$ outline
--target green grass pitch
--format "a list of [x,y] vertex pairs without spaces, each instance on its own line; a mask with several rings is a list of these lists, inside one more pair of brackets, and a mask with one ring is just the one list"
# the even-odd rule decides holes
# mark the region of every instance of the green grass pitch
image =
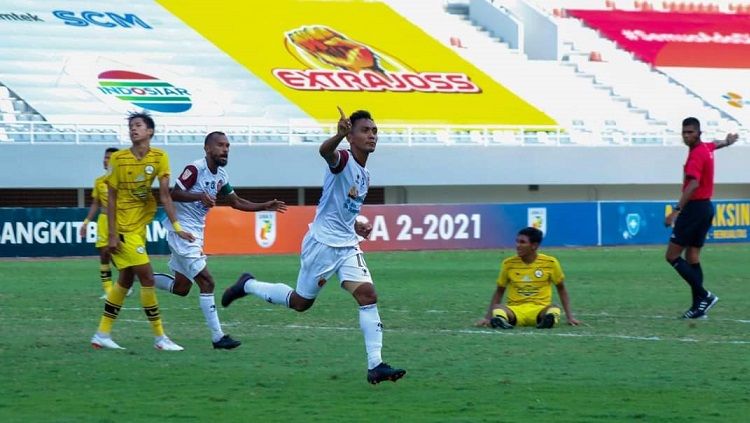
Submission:
[[[379,310],[385,327],[383,356],[391,364],[409,370],[404,380],[372,386],[366,383],[366,360],[356,305],[351,297],[331,280],[311,310],[299,314],[248,296],[219,311],[226,332],[244,343],[234,351],[214,351],[198,304],[196,288],[187,299],[157,292],[167,334],[187,350],[175,353],[153,350],[151,333],[136,294],[128,298],[112,335],[127,351],[95,351],[88,345],[102,311],[97,259],[0,260],[0,422],[272,421],[539,422],[688,422],[692,421],[745,422],[750,414],[750,315],[748,311],[748,245],[706,247],[702,258],[707,287],[722,298],[705,321],[684,321],[677,318],[689,305],[689,288],[663,259],[663,247],[568,249],[546,249],[561,260],[574,311],[585,324],[577,328],[564,325],[548,331],[521,328],[503,332],[472,327],[489,302],[501,260],[514,252],[505,250],[370,253],[366,255],[380,297]],[[242,271],[251,270],[261,280],[295,283],[299,260],[294,256],[210,257],[208,265],[218,282],[217,297]],[[154,268],[165,271],[167,259],[155,256]]]

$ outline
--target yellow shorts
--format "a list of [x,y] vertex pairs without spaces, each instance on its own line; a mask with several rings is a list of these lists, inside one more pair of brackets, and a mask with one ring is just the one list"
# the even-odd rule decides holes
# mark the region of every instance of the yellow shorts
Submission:
[[119,233],[120,241],[119,248],[112,256],[112,260],[118,270],[124,269],[149,263],[150,261],[146,249],[146,229],[144,226],[143,230],[137,232]]
[[550,305],[541,305],[530,303],[531,304],[510,305],[506,306],[516,315],[516,326],[537,326],[537,317],[541,311]]
[[99,214],[97,221],[97,237],[95,245],[96,248],[108,247],[108,218],[105,212]]

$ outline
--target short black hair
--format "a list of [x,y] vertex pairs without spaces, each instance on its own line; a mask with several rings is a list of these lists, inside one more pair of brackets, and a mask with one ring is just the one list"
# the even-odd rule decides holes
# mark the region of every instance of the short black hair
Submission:
[[682,126],[693,126],[700,130],[700,122],[697,118],[693,117],[686,117],[682,122]]
[[204,146],[208,144],[214,137],[219,136],[225,136],[227,135],[223,132],[219,131],[213,131],[206,135],[204,142]]
[[362,119],[368,119],[373,120],[372,116],[371,115],[368,111],[362,110],[357,110],[350,115],[349,119],[352,125],[352,127],[354,126],[356,121]]
[[108,153],[113,153],[117,151],[119,151],[119,149],[114,147],[110,147],[105,150],[105,154]]
[[518,232],[518,235],[524,235],[528,237],[530,242],[533,243],[541,244],[543,237],[543,232],[537,228],[531,227],[527,227],[522,229]]
[[145,111],[139,112],[129,112],[127,119],[129,125],[134,119],[142,118],[148,129],[155,129],[155,123],[153,117],[149,113]]

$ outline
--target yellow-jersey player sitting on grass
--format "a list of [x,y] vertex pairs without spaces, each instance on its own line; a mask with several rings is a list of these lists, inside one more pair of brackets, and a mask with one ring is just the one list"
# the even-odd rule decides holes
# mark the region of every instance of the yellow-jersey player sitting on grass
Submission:
[[[517,255],[504,260],[497,281],[497,288],[493,296],[485,317],[476,323],[480,326],[490,326],[494,328],[510,329],[516,326],[534,326],[541,329],[553,328],[560,320],[560,307],[552,303],[552,285],[555,285],[569,324],[574,326],[580,323],[571,312],[569,296],[564,284],[564,274],[556,258],[537,252],[544,236],[539,229],[528,227],[519,231],[516,238],[516,249]],[[501,301],[506,291],[508,292],[506,305],[501,305]]]

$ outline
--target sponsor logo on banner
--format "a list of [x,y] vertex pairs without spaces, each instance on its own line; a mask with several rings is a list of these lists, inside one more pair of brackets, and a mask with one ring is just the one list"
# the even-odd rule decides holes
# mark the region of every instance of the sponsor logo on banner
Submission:
[[135,72],[120,70],[110,70],[98,74],[99,85],[98,89],[101,94],[131,103],[135,106],[152,111],[167,113],[178,113],[187,111],[192,107],[192,103],[189,91],[185,88],[176,87],[170,83],[149,75]]
[[131,13],[86,11],[80,12],[80,18],[75,11],[60,10],[56,10],[51,13],[66,25],[77,27],[85,27],[91,25],[108,28],[129,28],[137,26],[144,29],[154,29],[147,22],[138,16]]
[[533,227],[542,231],[545,235],[547,231],[547,210],[544,206],[539,208],[528,208],[527,215],[527,223],[529,227]]
[[411,92],[462,93],[477,93],[482,90],[464,73],[432,72],[419,72],[397,59],[367,44],[353,39],[338,31],[323,25],[301,26],[285,33],[284,41],[286,50],[307,69],[273,69],[273,75],[287,87],[298,90],[329,91]]
[[626,216],[626,224],[627,232],[624,236],[627,240],[629,237],[633,237],[637,235],[640,229],[641,223],[641,218],[640,214],[636,213],[628,213]]
[[743,99],[743,96],[734,92],[728,92],[722,96],[727,102],[731,106],[738,108],[742,108],[748,102]]
[[255,212],[255,240],[258,245],[263,248],[268,248],[272,246],[276,239],[276,212]]
[[0,21],[30,22],[45,22],[38,15],[27,12],[25,13],[20,13],[10,12],[12,13],[4,12],[0,12]]

